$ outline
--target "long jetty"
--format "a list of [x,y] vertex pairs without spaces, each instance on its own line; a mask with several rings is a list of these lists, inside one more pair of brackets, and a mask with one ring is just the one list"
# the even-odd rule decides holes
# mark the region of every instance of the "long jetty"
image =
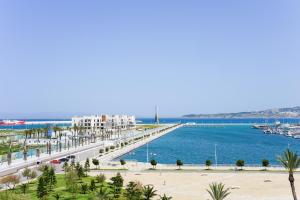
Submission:
[[99,159],[104,162],[109,162],[126,154],[134,150],[135,149],[140,147],[146,144],[163,136],[183,126],[182,124],[170,124],[172,125],[168,125],[165,127],[155,131],[156,132],[151,133],[151,136],[145,139],[140,140],[132,144],[120,149],[108,154],[104,155]]

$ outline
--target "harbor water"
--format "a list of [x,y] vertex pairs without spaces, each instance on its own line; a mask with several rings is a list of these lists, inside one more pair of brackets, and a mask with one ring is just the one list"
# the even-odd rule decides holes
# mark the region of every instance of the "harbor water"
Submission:
[[147,152],[149,159],[154,159],[163,164],[174,164],[178,158],[186,164],[204,164],[205,160],[209,159],[214,163],[230,165],[234,165],[237,159],[245,160],[246,165],[260,165],[263,159],[268,159],[271,165],[278,165],[277,158],[285,149],[289,148],[298,152],[300,152],[300,140],[278,135],[268,135],[257,129],[253,129],[251,125],[221,125],[217,126],[208,126],[186,127],[180,128],[160,138],[149,143],[147,151],[147,144],[123,156],[122,159],[143,162],[147,162]]

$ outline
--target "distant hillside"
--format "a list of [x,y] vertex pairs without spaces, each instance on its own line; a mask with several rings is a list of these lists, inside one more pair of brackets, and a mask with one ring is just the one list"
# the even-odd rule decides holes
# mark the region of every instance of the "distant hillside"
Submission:
[[296,107],[288,108],[283,108],[271,109],[260,111],[246,112],[230,113],[210,114],[193,114],[185,115],[182,117],[187,118],[300,118],[300,106]]

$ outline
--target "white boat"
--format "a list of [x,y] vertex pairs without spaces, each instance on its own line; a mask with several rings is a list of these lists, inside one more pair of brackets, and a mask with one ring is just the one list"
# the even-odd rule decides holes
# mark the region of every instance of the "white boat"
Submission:
[[197,124],[194,122],[188,122],[184,125],[191,126],[195,126]]

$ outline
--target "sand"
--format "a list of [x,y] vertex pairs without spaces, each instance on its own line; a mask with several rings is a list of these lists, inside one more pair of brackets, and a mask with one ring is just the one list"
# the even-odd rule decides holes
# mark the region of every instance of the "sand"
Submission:
[[[173,200],[206,200],[210,198],[206,190],[209,186],[208,185],[213,182],[221,182],[231,189],[231,195],[226,199],[231,200],[292,200],[292,196],[287,174],[282,172],[278,173],[272,172],[226,172],[204,171],[199,172],[177,171],[165,171],[167,172],[156,170],[158,171],[148,171],[136,172],[130,171],[121,173],[125,180],[125,185],[130,181],[139,181],[145,185],[149,184],[154,185],[159,195],[166,194],[173,197]],[[300,174],[295,174],[296,184],[296,190],[300,194]],[[101,173],[105,173],[108,178],[114,176],[117,172],[92,172],[93,175]]]

